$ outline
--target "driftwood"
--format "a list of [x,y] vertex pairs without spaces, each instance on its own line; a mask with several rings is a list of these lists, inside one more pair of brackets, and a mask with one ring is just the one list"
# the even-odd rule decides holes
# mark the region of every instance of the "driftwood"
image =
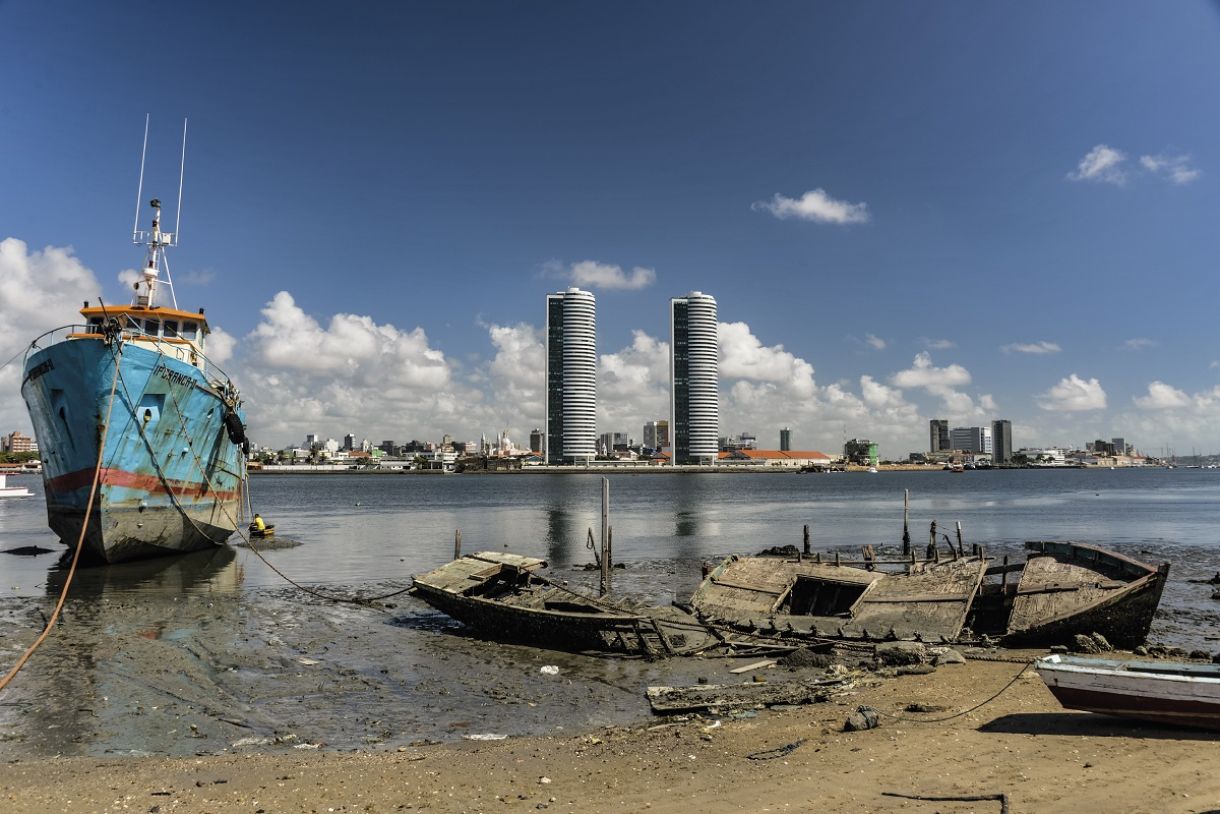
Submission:
[[928,795],[916,795],[893,792],[882,792],[882,796],[887,796],[922,801],[942,801],[965,802],[996,801],[1000,802],[1000,814],[1009,814],[1008,799],[1005,793],[992,794],[936,796]]
[[647,697],[654,713],[684,712],[712,708],[734,708],[781,705],[793,705],[823,702],[854,685],[848,679],[832,679],[823,681],[755,682],[732,685],[701,685],[682,687],[655,686],[647,688]]

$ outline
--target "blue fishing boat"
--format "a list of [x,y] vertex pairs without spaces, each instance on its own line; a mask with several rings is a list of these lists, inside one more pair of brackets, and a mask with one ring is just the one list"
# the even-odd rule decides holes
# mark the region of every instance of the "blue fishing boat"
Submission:
[[[208,360],[205,351],[209,328],[204,312],[178,309],[164,250],[177,244],[177,233],[161,231],[161,201],[154,199],[151,230],[133,229],[134,242],[147,247],[148,257],[129,306],[84,305],[83,324],[60,327],[35,339],[26,353],[21,391],[28,408],[41,452],[49,526],[65,544],[75,547],[83,529],[86,550],[96,558],[116,562],[222,546],[241,522],[248,447],[240,394],[227,375]],[[162,307],[157,300],[162,287],[170,291],[170,304]],[[98,490],[89,504],[96,474]]]

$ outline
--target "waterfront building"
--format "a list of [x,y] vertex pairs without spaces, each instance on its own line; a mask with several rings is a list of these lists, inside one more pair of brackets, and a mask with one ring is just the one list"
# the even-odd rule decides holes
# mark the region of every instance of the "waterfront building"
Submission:
[[13,432],[0,438],[0,451],[16,453],[37,452],[38,448],[34,439],[17,431]]
[[573,287],[547,296],[544,348],[545,355],[546,395],[544,402],[545,448],[543,452],[547,464],[586,463],[594,458],[596,453],[596,372],[597,368],[595,298],[592,293]]
[[614,455],[615,451],[626,451],[629,439],[625,433],[613,432],[608,432],[600,435],[598,444],[601,454],[608,456]]
[[530,433],[530,442],[529,444],[531,452],[541,452],[543,448],[544,440],[542,429],[534,428]]
[[670,423],[668,419],[660,419],[656,421],[656,437],[657,445],[656,449],[661,450],[669,448],[671,444]]
[[791,429],[786,427],[780,430],[780,451],[791,451]]
[[315,433],[311,433],[306,435],[304,447],[310,450],[314,450],[318,448],[320,444],[319,435]]
[[992,448],[993,462],[997,464],[1006,464],[1011,463],[1013,454],[1012,445],[1012,425],[1010,420],[994,420],[992,424]]
[[350,452],[357,449],[355,437],[353,434],[349,433],[344,436],[343,449]]
[[975,453],[992,453],[992,429],[988,427],[969,427],[967,428],[953,428],[950,433],[950,445],[949,449]]
[[930,427],[930,444],[929,448],[930,452],[936,453],[953,449],[950,440],[949,420],[942,419],[934,419],[929,421]]
[[1116,455],[1128,455],[1127,445],[1124,437],[1113,437],[1111,440]]
[[844,444],[844,458],[846,462],[864,466],[876,466],[878,462],[878,445],[866,439],[852,439]]
[[790,469],[794,470],[808,468],[829,469],[833,464],[831,458],[820,451],[791,451],[744,449],[738,449],[719,453],[719,464],[725,466],[760,467]]
[[717,462],[719,422],[718,341],[717,304],[713,296],[694,291],[686,296],[671,299],[671,410],[673,434],[673,461],[675,465],[698,464],[713,465]]

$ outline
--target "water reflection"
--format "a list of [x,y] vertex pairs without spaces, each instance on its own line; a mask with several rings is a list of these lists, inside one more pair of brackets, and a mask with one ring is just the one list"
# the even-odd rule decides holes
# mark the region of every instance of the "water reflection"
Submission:
[[[190,691],[197,683],[191,675],[193,639],[202,628],[235,630],[240,616],[237,598],[244,574],[231,547],[218,547],[207,551],[124,564],[77,568],[57,629],[23,671],[14,688],[21,702],[5,728],[23,742],[23,750],[46,754],[93,754],[100,743],[117,752],[140,748],[147,727],[163,726],[142,713]],[[58,598],[68,573],[67,557],[49,569],[45,590],[48,598]],[[131,703],[128,687],[133,683],[148,690],[142,703]],[[29,629],[21,635],[33,640],[36,631]],[[223,601],[210,601],[216,593],[224,594]]]
[[[202,592],[235,591],[241,586],[245,570],[235,564],[236,551],[228,546],[217,546],[211,549],[185,554],[117,564],[104,564],[77,568],[69,595],[73,600],[96,599],[113,592],[140,592],[172,597]],[[49,596],[58,597],[67,575],[70,558],[65,557],[51,567],[47,575],[46,591]],[[95,603],[90,603],[87,607],[100,607]]]

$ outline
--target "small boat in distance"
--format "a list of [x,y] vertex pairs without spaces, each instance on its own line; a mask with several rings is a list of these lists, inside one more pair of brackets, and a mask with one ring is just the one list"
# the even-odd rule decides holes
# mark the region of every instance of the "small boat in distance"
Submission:
[[1220,665],[1157,661],[1090,658],[1055,654],[1036,660],[1035,670],[1058,701],[1067,708],[1165,724],[1220,731]]
[[[26,353],[21,391],[31,417],[41,453],[49,525],[65,544],[75,547],[84,527],[85,550],[95,558],[115,562],[222,546],[241,521],[248,446],[240,394],[230,379],[204,355],[209,326],[203,312],[178,309],[164,250],[177,245],[177,234],[161,230],[161,202],[153,198],[151,230],[133,229],[133,242],[147,248],[147,260],[129,306],[86,305],[80,312],[85,323],[57,328],[34,339]],[[169,306],[159,303],[160,288],[169,288]],[[99,486],[90,508],[89,500],[95,477]]]
[[9,473],[0,473],[0,498],[12,498],[29,497],[33,494],[28,488],[20,486],[8,486],[6,481]]

